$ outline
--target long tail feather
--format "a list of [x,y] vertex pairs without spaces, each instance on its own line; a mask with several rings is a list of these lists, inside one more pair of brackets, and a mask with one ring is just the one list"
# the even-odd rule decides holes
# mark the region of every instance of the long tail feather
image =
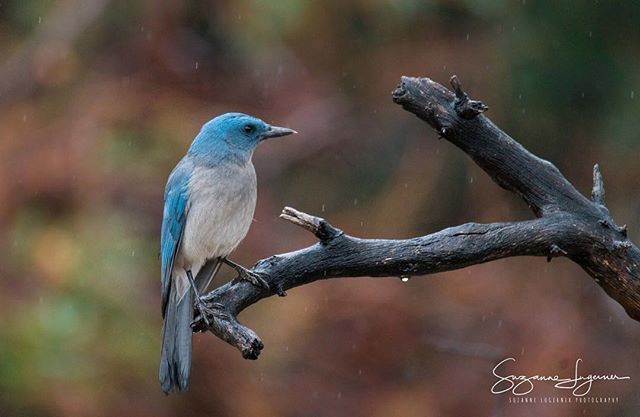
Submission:
[[190,324],[193,319],[193,292],[189,289],[179,302],[175,291],[171,294],[167,308],[163,328],[161,359],[159,375],[160,384],[164,392],[168,394],[175,390],[187,390],[189,383],[192,353],[192,331]]

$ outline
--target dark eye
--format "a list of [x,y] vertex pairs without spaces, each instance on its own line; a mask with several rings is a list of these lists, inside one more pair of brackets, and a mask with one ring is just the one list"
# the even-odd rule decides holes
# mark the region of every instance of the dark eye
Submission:
[[247,124],[249,125],[245,125],[243,129],[245,133],[252,133],[254,130],[254,126]]

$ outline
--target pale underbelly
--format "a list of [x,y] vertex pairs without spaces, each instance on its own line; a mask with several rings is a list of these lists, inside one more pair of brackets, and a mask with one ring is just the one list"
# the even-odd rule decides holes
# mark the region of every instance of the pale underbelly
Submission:
[[181,246],[180,255],[183,266],[200,265],[206,260],[216,257],[223,257],[230,254],[246,236],[252,221],[255,208],[255,199],[250,196],[236,196],[224,202],[219,199],[203,199],[192,204],[189,210]]

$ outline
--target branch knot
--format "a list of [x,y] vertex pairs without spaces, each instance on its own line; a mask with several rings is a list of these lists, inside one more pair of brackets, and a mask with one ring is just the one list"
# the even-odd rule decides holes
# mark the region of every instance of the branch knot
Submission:
[[455,110],[458,115],[465,119],[471,119],[480,114],[488,110],[488,107],[483,102],[475,100],[470,100],[467,94],[463,91],[461,83],[455,75],[451,77],[450,82],[454,90],[456,98],[454,105]]

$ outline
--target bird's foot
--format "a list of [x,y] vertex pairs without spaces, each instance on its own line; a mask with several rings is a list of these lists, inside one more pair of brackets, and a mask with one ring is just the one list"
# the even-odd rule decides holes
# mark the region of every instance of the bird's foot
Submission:
[[256,286],[262,287],[269,290],[269,286],[265,279],[258,273],[252,271],[244,268],[238,270],[238,277],[240,280],[244,280],[249,282]]
[[211,327],[214,317],[224,315],[225,306],[219,303],[213,303],[210,308],[201,298],[198,298],[194,306],[198,314],[191,323],[190,325],[193,330],[199,332],[206,331]]
[[225,257],[226,258],[222,258],[222,261],[234,269],[238,274],[238,279],[247,281],[253,284],[253,285],[267,289],[269,289],[269,286],[265,279],[260,274],[250,270],[236,263]]

